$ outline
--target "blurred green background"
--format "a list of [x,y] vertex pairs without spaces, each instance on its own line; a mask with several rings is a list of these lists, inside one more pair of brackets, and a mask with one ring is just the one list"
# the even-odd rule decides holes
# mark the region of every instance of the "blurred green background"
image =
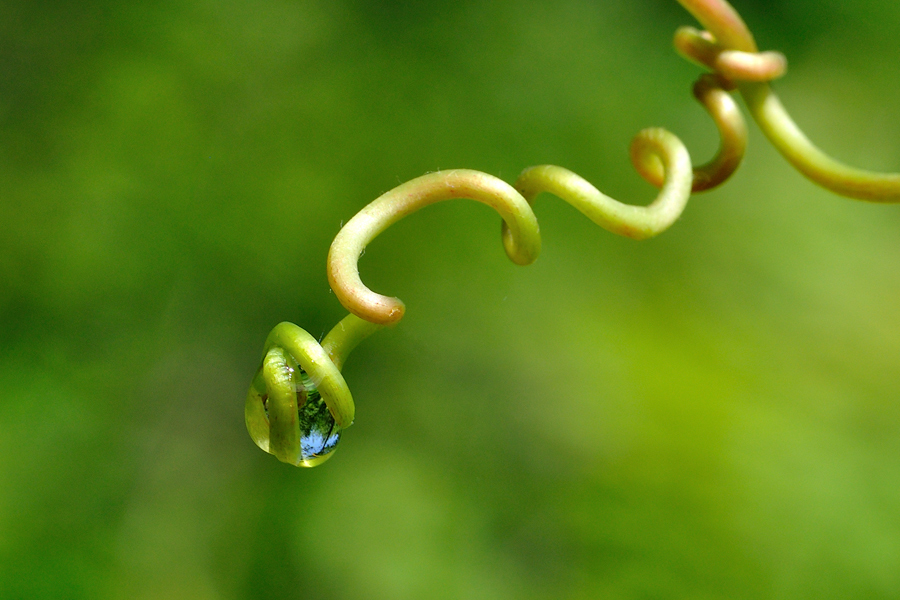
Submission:
[[[900,590],[900,209],[843,200],[815,187],[787,166],[751,125],[751,144],[743,168],[722,189],[695,197],[673,229],[647,243],[615,238],[551,195],[537,201],[545,248],[536,265],[520,269],[505,259],[496,214],[472,201],[436,205],[398,224],[371,245],[360,267],[371,288],[405,299],[409,313],[398,327],[378,333],[354,352],[344,372],[357,401],[357,418],[334,458],[316,470],[297,470],[256,449],[243,427],[243,401],[269,329],[287,319],[319,336],[345,314],[327,287],[324,257],[341,223],[385,190],[428,171],[456,166],[483,170],[511,181],[526,166],[550,162],[570,168],[624,202],[645,203],[655,195],[627,163],[628,140],[643,126],[665,126],[683,138],[699,163],[718,145],[713,126],[688,92],[699,71],[670,50],[672,32],[693,19],[672,0],[472,2],[179,0],[55,2],[6,0],[0,9],[0,598],[239,599],[897,598]],[[786,51],[791,71],[775,88],[810,137],[841,160],[874,169],[900,169],[899,4],[892,0],[736,2],[762,47]]]

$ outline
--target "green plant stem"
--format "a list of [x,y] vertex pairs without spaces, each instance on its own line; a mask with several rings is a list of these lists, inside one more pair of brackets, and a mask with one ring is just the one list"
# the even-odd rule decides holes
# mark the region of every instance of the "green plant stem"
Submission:
[[266,403],[267,411],[268,433],[266,437],[268,445],[267,450],[284,462],[294,463],[298,460],[300,440],[300,432],[298,424],[298,405],[297,392],[294,378],[297,366],[292,356],[279,347],[271,347],[263,358],[262,374],[268,399]]
[[319,343],[308,332],[289,322],[282,322],[273,329],[267,338],[264,349],[264,356],[274,347],[281,348],[289,354],[309,376],[329,408],[338,426],[345,428],[352,424],[355,414],[355,407],[347,385],[338,367]]
[[361,282],[358,270],[358,260],[366,246],[390,225],[425,206],[441,201],[457,198],[468,198],[487,204],[499,213],[508,227],[503,243],[508,255],[513,262],[522,265],[529,264],[537,258],[541,245],[537,221],[528,204],[516,190],[501,180],[485,173],[469,170],[452,170],[428,174],[407,182],[382,195],[364,208],[345,224],[332,243],[328,257],[328,278],[337,298],[348,311],[369,322],[381,324],[395,323],[401,319],[406,309],[401,300],[373,292]]
[[760,128],[772,144],[795,168],[812,181],[842,196],[875,202],[892,203],[900,202],[900,173],[879,173],[848,166],[830,157],[813,144],[797,126],[769,85],[757,83],[741,83],[739,88],[749,110]]
[[[767,82],[756,81],[737,81],[739,89],[752,116],[771,143],[795,168],[812,181],[838,194],[855,199],[887,203],[900,202],[900,173],[879,173],[848,166],[830,157],[813,144],[803,133],[790,116]],[[757,54],[758,49],[751,33],[736,11],[724,0],[677,0],[715,37],[714,42],[722,49]],[[715,59],[699,36],[682,29],[676,37],[676,47],[688,53],[690,58],[715,68]],[[757,72],[768,66],[777,71],[777,57],[755,63]]]
[[[726,181],[738,168],[743,158],[746,148],[748,134],[746,124],[741,111],[729,91],[735,87],[716,74],[703,74],[693,87],[693,95],[704,107],[713,120],[719,133],[720,145],[716,155],[707,163],[693,168],[692,192],[700,192],[712,189]],[[642,177],[656,187],[661,187],[665,180],[665,171],[661,163],[657,158],[646,153],[632,152],[632,163]]]
[[678,0],[678,2],[702,24],[704,28],[710,32],[721,46],[728,49],[752,53],[758,52],[758,48],[751,32],[736,10],[726,0]]
[[379,324],[397,323],[402,317],[406,307],[399,299],[375,293],[362,283],[358,269],[358,260],[366,246],[380,233],[401,218],[429,204],[455,198],[469,198],[488,204],[503,217],[502,240],[508,256],[518,265],[530,264],[537,257],[541,244],[538,223],[529,205],[542,190],[552,192],[570,203],[599,225],[613,232],[637,239],[645,239],[664,231],[680,216],[690,195],[693,175],[689,154],[678,138],[665,130],[652,128],[641,131],[634,139],[631,152],[634,161],[645,163],[658,163],[665,175],[665,180],[656,199],[649,206],[636,206],[621,203],[601,193],[588,182],[566,169],[547,165],[526,169],[516,183],[517,190],[491,175],[472,170],[455,170],[429,174],[410,181],[382,195],[354,216],[340,231],[332,244],[328,258],[328,277],[337,298],[348,311],[366,321]]
[[[547,164],[523,170],[514,187],[488,174],[470,170],[454,170],[428,174],[401,185],[377,198],[351,219],[336,236],[328,254],[328,278],[338,300],[351,312],[331,330],[320,345],[309,333],[290,323],[279,323],[267,337],[262,364],[252,382],[244,408],[248,432],[260,448],[289,463],[304,466],[320,464],[332,454],[303,451],[298,410],[307,404],[306,380],[298,370],[303,369],[334,419],[333,425],[320,404],[311,405],[329,427],[314,431],[328,439],[334,427],[345,428],[352,424],[356,406],[340,371],[349,353],[370,334],[401,319],[406,308],[400,299],[375,293],[361,282],[357,262],[368,244],[391,224],[429,204],[455,198],[470,198],[494,208],[503,218],[502,241],[509,258],[521,266],[535,261],[541,249],[539,227],[531,207],[539,193],[550,192],[568,202],[601,227],[627,237],[644,240],[668,229],[683,212],[692,191],[708,190],[726,180],[740,164],[748,137],[744,120],[728,92],[737,86],[756,122],[775,147],[805,176],[840,195],[880,202],[900,202],[900,174],[880,174],[849,167],[831,159],[809,141],[792,120],[767,83],[785,72],[786,60],[778,52],[759,53],[751,32],[733,7],[725,0],[678,0],[708,31],[684,27],[675,34],[675,46],[680,53],[714,71],[695,84],[694,93],[715,121],[721,140],[719,152],[709,163],[693,169],[688,151],[677,137],[663,129],[644,129],[634,138],[630,151],[632,162],[643,177],[660,189],[656,199],[646,206],[627,205],[607,196],[570,170]],[[321,421],[318,416],[307,420],[303,432],[313,431]]]
[[321,343],[322,347],[338,370],[342,369],[345,361],[351,351],[363,340],[385,326],[366,321],[354,315],[350,314],[340,321],[328,334]]
[[614,233],[639,240],[655,236],[670,227],[683,211],[689,199],[693,175],[690,157],[687,150],[678,138],[666,130],[655,128],[641,131],[633,140],[631,150],[633,163],[655,162],[666,176],[658,195],[648,206],[624,204],[604,194],[577,174],[558,166],[542,165],[525,169],[514,185],[531,204],[541,192],[550,192],[569,203],[598,225]]

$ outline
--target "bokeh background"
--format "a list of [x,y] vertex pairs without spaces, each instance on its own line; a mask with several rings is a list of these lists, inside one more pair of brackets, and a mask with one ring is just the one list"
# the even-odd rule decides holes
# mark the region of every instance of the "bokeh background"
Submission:
[[[52,2],[5,0],[0,12],[0,598],[239,599],[897,598],[900,583],[900,209],[843,200],[808,183],[780,158],[751,124],[751,144],[743,167],[724,188],[695,197],[673,229],[646,243],[614,237],[551,195],[537,201],[545,248],[536,265],[516,268],[501,251],[498,216],[473,201],[436,205],[394,226],[371,245],[360,266],[370,287],[405,299],[409,313],[398,327],[378,333],[356,350],[344,370],[357,402],[357,419],[332,460],[315,470],[295,469],[256,449],[243,427],[243,401],[268,330],[287,319],[320,336],[345,314],[328,288],[324,267],[328,245],[342,223],[383,191],[428,171],[456,167],[481,169],[510,181],[526,166],[548,162],[571,168],[620,200],[644,204],[655,195],[627,163],[628,140],[643,126],[665,126],[682,137],[699,163],[716,149],[715,129],[688,92],[699,71],[671,51],[671,35],[692,17],[670,0],[550,1],[176,0]],[[900,169],[899,4],[892,0],[735,2],[763,46],[787,53],[791,70],[776,90],[810,137],[838,158],[873,169]]]

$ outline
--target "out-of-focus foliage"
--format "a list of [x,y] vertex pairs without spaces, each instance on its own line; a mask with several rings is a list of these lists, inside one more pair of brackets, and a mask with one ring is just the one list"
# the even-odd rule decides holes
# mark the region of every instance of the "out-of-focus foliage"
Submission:
[[[297,470],[259,451],[243,429],[243,400],[267,331],[286,318],[318,335],[345,314],[326,287],[324,256],[342,221],[395,184],[439,168],[472,167],[512,180],[524,166],[550,162],[572,169],[620,199],[643,203],[655,194],[627,165],[627,141],[643,126],[664,126],[682,136],[699,162],[715,150],[714,128],[688,92],[697,71],[669,49],[673,30],[691,18],[666,0],[527,2],[264,1],[34,2],[11,0],[0,9],[0,598],[264,599],[549,598],[896,598],[900,585],[900,209],[842,200],[812,186],[790,169],[752,128],[744,167],[723,189],[693,199],[681,221],[659,238],[639,243],[609,235],[549,195],[537,201],[545,249],[535,266],[518,269],[504,258],[496,215],[474,203],[436,205],[395,226],[372,245],[360,265],[369,286],[407,301],[405,321],[363,343],[344,369],[359,410],[335,457],[317,470]],[[850,164],[885,170],[900,168],[900,51],[896,42],[900,5],[892,1],[736,3],[763,47],[785,50],[791,69],[776,89],[813,141]]]

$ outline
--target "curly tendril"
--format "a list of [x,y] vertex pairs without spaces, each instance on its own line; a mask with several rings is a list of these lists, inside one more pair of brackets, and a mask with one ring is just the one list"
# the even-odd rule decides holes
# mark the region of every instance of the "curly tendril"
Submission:
[[727,180],[740,165],[747,143],[747,126],[730,92],[739,90],[756,122],[775,147],[805,176],[840,195],[880,202],[900,202],[900,174],[879,174],[849,167],[831,159],[809,141],[791,119],[767,83],[785,74],[787,60],[778,52],[759,52],[749,28],[726,0],[678,0],[707,30],[682,27],[674,34],[676,51],[713,72],[699,77],[692,92],[713,119],[720,136],[720,149],[709,162],[694,168],[686,148],[676,136],[661,128],[644,129],[635,136],[630,149],[631,161],[641,176],[659,189],[656,199],[646,206],[624,204],[604,194],[575,173],[558,166],[544,165],[526,168],[512,186],[489,174],[463,169],[430,173],[398,186],[370,203],[344,225],[331,245],[327,261],[328,280],[339,302],[351,313],[337,324],[321,342],[293,323],[280,323],[266,339],[262,361],[252,382],[245,405],[245,419],[249,433],[258,446],[284,462],[299,466],[314,466],[330,458],[344,429],[354,423],[355,403],[340,371],[349,353],[364,339],[384,326],[397,323],[406,312],[402,300],[374,292],[361,282],[357,261],[371,241],[396,221],[432,203],[464,197],[487,204],[502,216],[502,243],[509,258],[519,266],[532,263],[541,251],[539,226],[531,207],[539,194],[547,191],[571,204],[595,223],[614,233],[639,240],[655,236],[670,227],[682,214],[691,193],[712,189]]
[[435,202],[457,198],[469,198],[483,203],[498,211],[507,226],[502,239],[508,256],[515,264],[526,265],[534,261],[540,252],[541,242],[536,218],[524,198],[505,182],[488,174],[471,170],[450,170],[422,176],[399,186],[384,194],[368,205],[345,224],[332,243],[327,260],[329,282],[338,299],[345,308],[362,319],[379,324],[393,324],[401,319],[406,309],[401,300],[373,292],[360,281],[358,270],[358,260],[365,248],[374,238],[399,219]]
[[830,157],[813,144],[797,126],[767,82],[782,75],[786,67],[784,57],[777,53],[760,53],[749,29],[731,5],[724,0],[678,0],[708,31],[702,32],[689,28],[680,28],[675,37],[675,45],[679,52],[736,83],[752,116],[771,143],[801,174],[821,186],[843,196],[875,202],[892,203],[900,202],[900,173],[878,173],[848,166]]
[[346,309],[362,319],[379,324],[394,324],[402,318],[406,308],[400,299],[375,293],[363,284],[359,277],[358,260],[367,244],[397,220],[429,204],[455,198],[470,198],[491,206],[503,217],[502,240],[508,256],[515,264],[528,265],[536,259],[541,247],[539,227],[530,206],[539,192],[548,191],[567,201],[597,224],[612,232],[637,239],[647,239],[667,229],[680,215],[688,201],[693,176],[688,152],[677,137],[662,129],[647,129],[638,133],[632,144],[632,156],[642,163],[658,161],[667,177],[658,196],[649,206],[636,206],[621,203],[603,194],[579,176],[561,167],[541,166],[526,169],[512,187],[489,174],[471,170],[455,170],[432,173],[403,184],[379,197],[356,215],[341,229],[332,244],[327,261],[328,278],[337,298]]
[[[708,162],[693,169],[692,192],[700,192],[712,189],[727,180],[739,167],[746,149],[748,133],[744,118],[729,91],[735,88],[732,83],[717,75],[705,74],[693,85],[693,94],[711,116],[719,132],[720,138],[720,146],[716,155]],[[634,152],[636,146],[632,145],[631,159],[634,166],[643,178],[656,187],[662,187],[664,179],[664,173],[660,161],[645,153]]]
[[348,314],[320,344],[306,331],[291,323],[282,322],[272,330],[266,340],[262,362],[252,382],[245,404],[245,421],[251,437],[260,448],[274,455],[281,461],[298,466],[315,466],[327,460],[339,441],[341,430],[351,425],[355,414],[354,402],[340,370],[347,355],[360,341],[381,327]]
[[677,51],[685,57],[720,74],[724,79],[732,81],[767,82],[782,77],[787,70],[787,61],[783,54],[776,52],[747,52],[736,50],[727,50],[715,42],[715,38],[707,31],[701,31],[685,25],[677,30],[674,39],[674,45]]
[[670,227],[686,207],[693,176],[689,153],[677,137],[662,129],[641,130],[632,143],[632,157],[642,164],[657,164],[664,174],[660,192],[655,200],[645,207],[623,204],[603,194],[579,176],[563,168],[547,165],[529,168],[521,174],[514,187],[493,176],[473,170],[452,170],[427,174],[397,187],[373,201],[344,225],[332,244],[328,258],[328,279],[339,301],[351,312],[319,344],[308,332],[289,322],[276,325],[266,340],[262,361],[248,393],[245,408],[246,426],[256,444],[282,461],[297,466],[315,466],[328,459],[338,443],[342,429],[352,424],[356,408],[340,370],[348,354],[358,343],[382,327],[400,321],[406,309],[402,301],[373,292],[359,278],[358,261],[368,243],[397,220],[433,203],[456,198],[470,198],[494,208],[503,218],[502,241],[508,257],[519,266],[532,263],[540,253],[541,243],[538,223],[530,205],[541,192],[550,192],[569,202],[597,224],[613,232],[637,239],[652,237]]

